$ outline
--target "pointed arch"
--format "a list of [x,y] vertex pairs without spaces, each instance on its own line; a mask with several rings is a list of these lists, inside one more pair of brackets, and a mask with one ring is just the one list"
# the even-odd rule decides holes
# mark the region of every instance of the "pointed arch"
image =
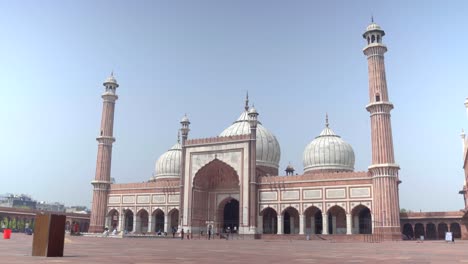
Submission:
[[354,207],[351,211],[352,223],[352,234],[372,234],[372,217],[370,209],[367,206],[360,204]]
[[277,232],[277,221],[278,217],[277,211],[273,208],[269,206],[261,210],[260,215],[262,216],[263,230],[263,234],[276,234]]
[[295,208],[292,206],[290,206],[285,208],[282,212],[283,220],[283,233],[286,234],[298,234],[299,232],[299,211]]
[[346,234],[347,229],[346,222],[346,211],[342,206],[338,205],[334,205],[327,210],[328,224],[328,234]]
[[308,207],[307,207],[304,212],[303,214],[305,218],[305,232],[308,234],[322,234],[323,230],[323,222],[322,213],[321,209],[313,205],[312,205]]
[[233,167],[217,158],[216,158],[203,166],[196,172],[192,183],[194,188],[201,189],[213,189],[217,187],[226,188],[235,188],[240,186],[240,180],[237,171]]

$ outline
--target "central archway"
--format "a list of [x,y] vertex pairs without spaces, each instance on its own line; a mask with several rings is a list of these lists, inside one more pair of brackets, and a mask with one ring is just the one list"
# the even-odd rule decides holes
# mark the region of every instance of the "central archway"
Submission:
[[[191,219],[192,232],[207,232],[207,227],[209,223],[214,223],[216,228],[223,229],[228,227],[232,230],[239,229],[239,220],[240,210],[239,205],[240,183],[238,174],[232,167],[216,158],[204,166],[196,173],[193,180],[192,197]],[[212,230],[215,232],[219,232],[223,230]]]

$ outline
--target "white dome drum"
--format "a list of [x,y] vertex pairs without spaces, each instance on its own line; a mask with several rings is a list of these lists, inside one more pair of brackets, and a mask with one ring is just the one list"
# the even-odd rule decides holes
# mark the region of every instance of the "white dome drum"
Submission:
[[[258,121],[256,137],[256,159],[257,167],[266,167],[268,172],[273,173],[278,171],[280,158],[281,153],[279,144],[275,136],[269,131]],[[223,131],[219,136],[223,137],[230,136],[250,134],[249,115],[248,117],[249,110],[247,105],[246,109],[234,123]]]
[[304,173],[325,172],[354,171],[355,156],[351,145],[346,142],[333,132],[329,127],[327,117],[326,127],[314,140],[307,145],[304,151],[303,157]]
[[176,178],[180,178],[180,174],[181,158],[182,150],[181,145],[178,141],[173,147],[166,152],[160,156],[155,165],[155,172],[153,176],[150,181],[161,179]]

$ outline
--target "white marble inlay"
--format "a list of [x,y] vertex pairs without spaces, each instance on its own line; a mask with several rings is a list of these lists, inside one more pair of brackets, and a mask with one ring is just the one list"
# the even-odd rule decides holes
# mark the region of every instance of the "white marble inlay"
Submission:
[[327,189],[326,192],[326,197],[327,199],[334,198],[344,198],[346,197],[346,193],[344,188],[342,189]]
[[370,197],[370,187],[366,187],[362,188],[351,188],[350,190],[350,194],[351,198],[359,197]]
[[123,196],[123,203],[135,203],[135,196]]
[[150,201],[150,196],[148,195],[140,195],[138,196],[137,197],[137,203],[149,203]]
[[322,190],[318,189],[316,190],[305,190],[303,191],[303,195],[304,199],[321,199],[322,197]]
[[165,195],[153,195],[152,199],[152,203],[165,203]]
[[260,192],[260,200],[263,201],[273,200],[277,200],[277,192]]
[[120,203],[120,196],[110,196],[108,202],[109,204]]

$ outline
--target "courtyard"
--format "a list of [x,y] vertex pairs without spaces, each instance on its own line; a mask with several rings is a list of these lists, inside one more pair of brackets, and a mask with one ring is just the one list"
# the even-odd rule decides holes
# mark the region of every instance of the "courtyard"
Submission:
[[64,258],[31,257],[32,243],[32,236],[21,234],[13,234],[10,240],[0,240],[0,263],[133,263],[137,264],[162,263],[304,263],[468,263],[467,241],[457,241],[453,243],[447,243],[443,241],[425,241],[421,243],[414,241],[407,241],[372,243],[355,242],[351,243],[334,243],[329,241],[275,240],[189,240],[154,238],[110,238],[65,236]]

